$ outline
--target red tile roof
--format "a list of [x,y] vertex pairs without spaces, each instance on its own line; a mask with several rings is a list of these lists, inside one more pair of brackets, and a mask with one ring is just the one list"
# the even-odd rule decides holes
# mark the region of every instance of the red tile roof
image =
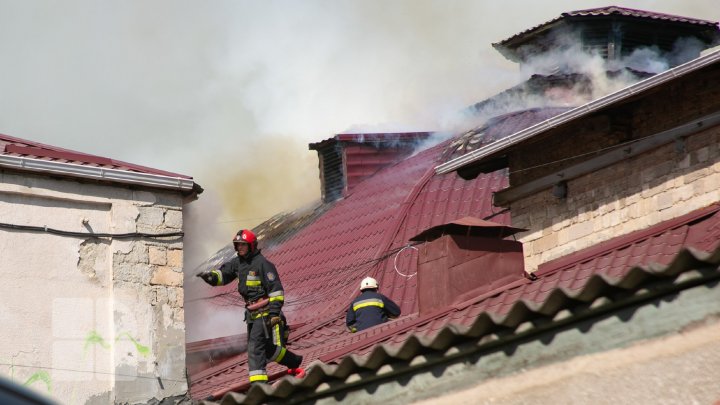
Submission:
[[[516,111],[498,116],[489,119],[486,124],[471,130],[455,138],[447,147],[444,153],[443,160],[450,160],[459,157],[498,140],[507,137],[508,133],[519,128],[524,129],[551,118],[571,109],[570,107],[546,107],[542,108],[533,108],[525,110]],[[478,111],[482,109],[479,103],[474,106]],[[489,102],[487,100],[482,103]]]
[[[492,205],[492,193],[507,186],[507,179],[504,170],[480,176],[472,180],[464,180],[455,175],[436,175],[433,168],[448,155],[446,149],[451,141],[447,141],[381,170],[368,180],[358,184],[348,197],[337,202],[290,238],[264,252],[281,272],[286,294],[286,303],[283,309],[291,324],[305,324],[292,333],[290,347],[305,355],[305,364],[325,354],[351,345],[370,346],[386,338],[382,333],[390,325],[384,325],[359,334],[347,335],[344,324],[346,307],[357,292],[360,280],[370,274],[380,282],[380,290],[400,305],[405,316],[391,324],[404,324],[411,321],[418,310],[415,273],[417,266],[417,257],[412,248],[407,248],[410,238],[429,228],[468,216],[490,219],[501,224],[510,224],[507,211],[497,212]],[[211,393],[246,381],[245,353],[232,360],[193,377],[192,392],[194,397],[201,398]],[[537,108],[523,113],[508,114],[501,119],[493,120],[480,131],[495,140],[547,118],[548,113]],[[233,283],[227,286],[213,289],[214,303],[218,305],[238,305],[236,287]],[[233,252],[229,248],[219,253],[207,263],[206,267],[214,267],[231,257]],[[271,365],[269,373],[281,370]],[[563,110],[551,109],[555,114]],[[420,326],[421,333],[427,332]]]
[[[491,335],[499,329],[516,328],[525,322],[537,317],[556,319],[564,317],[563,309],[582,303],[593,305],[612,294],[617,297],[617,291],[626,291],[630,296],[643,293],[643,286],[658,281],[672,284],[693,283],[692,278],[717,280],[720,262],[720,205],[716,204],[707,208],[577,253],[540,271],[536,279],[520,280],[433,314],[421,317],[412,315],[354,335],[346,334],[327,343],[318,340],[315,346],[306,348],[305,354],[323,361],[314,365],[303,380],[285,378],[273,387],[254,387],[245,394],[231,394],[222,403],[253,403],[286,397],[297,390],[313,390],[322,382],[327,380],[342,381],[350,375],[365,370],[378,370],[382,365],[399,360],[407,361],[424,352],[443,350],[463,340],[477,340]],[[215,370],[208,380],[217,384],[244,377],[230,362]],[[193,395],[215,393],[218,397],[224,394],[224,390],[206,391],[194,384]],[[249,388],[236,380],[235,388]],[[687,273],[689,277],[678,277]]]
[[718,22],[693,18],[672,15],[648,11],[634,9],[614,6],[587,9],[565,12],[558,17],[523,31],[492,45],[495,47],[512,42],[512,41],[525,36],[533,32],[539,32],[546,29],[559,21],[572,17],[603,16],[619,15],[634,18],[649,20],[656,20],[707,27],[717,29],[719,24]]
[[339,141],[341,142],[372,143],[389,144],[405,141],[418,141],[429,138],[432,134],[432,132],[405,132],[401,133],[346,133],[338,134],[322,141],[309,144],[310,149],[314,150],[329,144],[333,144]]
[[129,163],[99,156],[87,154],[71,150],[0,134],[0,156],[9,156],[29,158],[33,159],[86,166],[120,170],[124,171],[158,175],[172,177],[187,179],[193,179],[189,176],[165,171]]
[[718,22],[667,14],[661,13],[615,6],[606,6],[608,7],[593,8],[573,11],[562,13],[563,16],[586,16],[591,15],[595,16],[600,15],[619,15],[668,21],[677,22],[684,22],[692,24],[718,26]]

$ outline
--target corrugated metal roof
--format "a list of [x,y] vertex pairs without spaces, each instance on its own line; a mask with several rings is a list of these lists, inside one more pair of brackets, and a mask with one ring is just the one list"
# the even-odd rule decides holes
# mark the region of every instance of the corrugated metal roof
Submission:
[[376,173],[380,169],[405,158],[415,150],[421,142],[431,137],[431,132],[411,132],[409,133],[363,133],[339,134],[329,139],[308,145],[311,150],[317,150],[320,161],[322,197],[324,202],[332,202],[350,193],[356,185]]
[[322,141],[309,144],[309,149],[314,150],[327,146],[329,144],[333,144],[339,141],[344,142],[367,143],[378,143],[382,144],[391,143],[420,141],[430,137],[433,132],[383,132],[367,133],[364,132],[360,133],[341,133]]
[[[491,216],[494,222],[509,224],[508,213],[495,213],[491,203],[491,193],[507,186],[505,172],[497,172],[466,181],[455,175],[435,175],[433,168],[441,160],[447,141],[381,170],[368,180],[358,184],[350,196],[337,202],[328,210],[285,242],[265,251],[266,256],[275,263],[281,273],[286,295],[285,311],[290,323],[306,324],[291,335],[290,347],[305,355],[305,365],[325,353],[347,346],[347,340],[371,342],[373,334],[383,330],[385,325],[366,333],[350,335],[345,331],[344,320],[346,307],[357,292],[360,280],[370,274],[380,282],[382,292],[399,304],[406,315],[417,312],[415,271],[417,264],[413,250],[406,247],[410,238],[425,229],[467,216],[483,218]],[[193,396],[201,398],[223,387],[231,387],[239,381],[246,381],[247,373],[244,355],[193,377]],[[232,284],[212,292],[225,295],[214,299],[217,305],[226,305],[235,298],[232,291],[236,288]],[[227,250],[210,260],[206,265],[212,267],[231,257],[233,252]],[[413,318],[410,314],[393,323],[404,323]],[[268,368],[269,374],[282,370],[273,365]],[[310,351],[318,347],[325,347],[322,351]],[[526,125],[526,121],[518,120],[518,125]]]
[[[570,315],[566,310],[580,304],[593,308],[618,298],[618,291],[625,291],[625,297],[640,296],[647,293],[646,286],[656,282],[679,285],[700,280],[716,280],[720,275],[720,205],[716,205],[634,234],[632,240],[626,236],[571,255],[573,261],[545,272],[533,280],[521,280],[436,313],[422,317],[410,316],[355,335],[347,335],[324,343],[320,339],[303,353],[322,360],[311,365],[304,379],[285,378],[272,386],[254,386],[245,394],[229,393],[223,400],[223,404],[252,404],[285,398],[297,391],[312,393],[324,382],[331,381],[341,385],[351,374],[369,370],[379,370],[383,365],[396,361],[408,361],[423,353],[445,350],[461,341],[487,339],[500,330],[524,330],[521,326],[536,318],[558,321]],[[207,379],[220,385],[229,378],[243,378],[235,365]],[[211,394],[207,391],[198,390],[194,394]]]
[[186,179],[193,179],[189,176],[165,171],[129,163],[108,158],[84,153],[40,143],[0,134],[0,155],[30,158],[39,160],[73,164],[84,166],[97,167],[132,172],[158,175]]
[[[382,170],[370,179],[358,185],[353,195],[337,203],[290,239],[265,252],[281,273],[286,293],[285,311],[291,324],[303,324],[292,334],[289,346],[305,356],[304,365],[321,358],[325,363],[339,361],[349,355],[361,355],[370,351],[380,343],[399,343],[413,336],[431,340],[449,323],[469,326],[480,313],[489,310],[495,314],[503,315],[523,296],[534,297],[558,288],[569,288],[574,285],[547,285],[536,292],[531,289],[544,283],[524,283],[513,288],[531,288],[529,292],[513,289],[500,298],[485,294],[488,298],[465,314],[456,304],[437,319],[430,317],[418,318],[417,287],[415,274],[417,270],[417,255],[407,242],[423,230],[467,216],[485,218],[501,224],[509,224],[507,212],[495,212],[491,202],[492,193],[505,187],[508,179],[502,170],[466,181],[455,175],[435,175],[432,170],[434,164],[445,156],[450,140]],[[358,291],[359,281],[367,275],[373,275],[381,284],[381,291],[400,305],[405,315],[396,321],[356,334],[348,334],[345,329],[344,318],[346,307]],[[224,363],[192,377],[192,395],[197,398],[231,389],[246,389],[247,373],[244,353]],[[219,305],[227,305],[229,300],[238,301],[234,285],[213,289],[212,293],[225,293],[212,301]],[[505,131],[494,135],[513,132],[511,117],[518,117],[517,125],[529,125],[528,115],[520,114],[497,121]],[[230,258],[234,252],[229,249],[206,263],[207,267],[215,266]],[[273,364],[267,369],[271,375],[281,376],[283,368]],[[580,272],[567,280],[580,277],[579,285],[586,281]],[[531,116],[541,119],[543,114],[534,112]]]
[[531,33],[538,32],[545,30],[559,21],[572,17],[603,16],[608,16],[617,15],[649,20],[664,21],[676,23],[682,23],[706,27],[718,28],[718,22],[654,12],[615,6],[609,6],[605,7],[595,8],[564,12],[558,17],[523,31],[506,39],[493,44],[494,47],[503,46],[520,38],[530,35]]
[[510,135],[519,128],[527,128],[544,121],[571,109],[570,107],[547,107],[543,108],[534,108],[512,112],[491,118],[486,123],[463,134],[452,141],[447,147],[443,156],[443,160],[447,161],[464,155],[500,139],[502,139]]
[[593,8],[573,11],[562,13],[563,16],[576,16],[599,15],[621,15],[642,18],[647,18],[657,20],[662,20],[676,22],[683,22],[692,24],[716,26],[719,24],[712,21],[673,15],[649,11],[615,6],[606,6],[608,7]]
[[[435,168],[438,173],[447,173],[453,170],[457,170],[483,159],[499,155],[507,148],[549,130],[610,107],[615,107],[626,102],[630,99],[651,91],[680,77],[697,72],[706,67],[711,66],[720,62],[720,50],[716,50],[686,63],[653,76],[649,78],[554,116],[546,120],[521,130],[504,138],[468,152],[463,155],[451,159]],[[713,121],[717,118],[717,114],[712,114],[699,120]],[[703,125],[707,125],[706,121]]]

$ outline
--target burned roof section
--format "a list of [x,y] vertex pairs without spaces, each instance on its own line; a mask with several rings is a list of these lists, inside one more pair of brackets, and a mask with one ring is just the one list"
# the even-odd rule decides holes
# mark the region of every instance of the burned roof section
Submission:
[[[481,126],[468,131],[452,140],[445,148],[442,158],[444,162],[457,158],[511,135],[518,130],[532,126],[570,109],[566,107],[547,107],[543,108],[534,108],[508,113],[489,119]],[[497,166],[497,169],[505,167],[504,162],[498,163],[489,163],[488,167],[483,167],[483,172],[489,172],[494,170],[491,165]]]

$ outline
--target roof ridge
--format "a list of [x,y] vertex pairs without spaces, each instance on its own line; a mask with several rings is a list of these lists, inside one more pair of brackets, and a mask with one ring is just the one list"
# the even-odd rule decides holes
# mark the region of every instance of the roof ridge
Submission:
[[691,17],[687,17],[679,15],[652,11],[632,8],[615,5],[609,6],[576,10],[561,13],[562,16],[574,16],[592,12],[600,12],[604,11],[609,14],[618,13],[625,15],[629,15],[633,17],[644,18],[653,18],[653,16],[664,17],[675,20],[685,20],[679,22],[700,23],[708,23],[714,25],[718,24],[715,21],[707,20]]

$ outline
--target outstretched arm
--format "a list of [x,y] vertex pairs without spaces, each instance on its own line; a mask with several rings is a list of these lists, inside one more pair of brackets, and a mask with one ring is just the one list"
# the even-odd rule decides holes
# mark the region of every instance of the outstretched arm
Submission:
[[212,286],[221,286],[229,283],[234,280],[237,276],[231,269],[230,263],[224,263],[220,268],[216,270],[204,271],[195,275],[201,278],[207,283]]

